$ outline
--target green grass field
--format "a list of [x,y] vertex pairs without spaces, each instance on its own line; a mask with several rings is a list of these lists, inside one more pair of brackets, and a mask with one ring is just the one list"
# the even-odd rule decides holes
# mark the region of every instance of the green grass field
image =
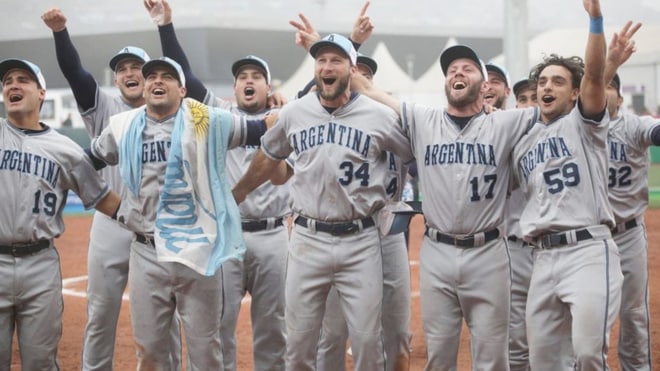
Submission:
[[655,208],[660,208],[660,164],[651,164],[649,171],[649,206]]

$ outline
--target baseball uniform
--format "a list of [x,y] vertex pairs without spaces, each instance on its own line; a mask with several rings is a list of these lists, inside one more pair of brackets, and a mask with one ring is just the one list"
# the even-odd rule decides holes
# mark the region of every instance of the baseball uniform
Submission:
[[11,366],[12,338],[16,329],[21,360],[21,367],[25,370],[57,370],[57,348],[62,332],[62,279],[58,254],[52,241],[64,232],[64,224],[62,214],[69,190],[77,192],[86,208],[93,207],[110,192],[108,185],[96,172],[83,151],[76,143],[47,126],[41,131],[23,130],[14,126],[6,119],[0,117],[0,181],[3,185],[3,206],[0,210],[0,270],[1,279],[0,287],[0,368],[9,370]]
[[[248,291],[251,298],[251,317],[253,341],[254,370],[283,370],[286,345],[286,336],[284,320],[284,281],[286,265],[288,241],[287,217],[290,213],[288,185],[275,186],[267,182],[249,194],[245,201],[240,204],[239,208],[243,222],[243,234],[246,244],[246,253],[243,261],[231,260],[224,263],[222,272],[223,276],[224,308],[221,325],[221,333],[225,370],[236,370],[236,331],[242,299]],[[232,149],[227,154],[227,171],[231,184],[235,184],[247,170],[258,146],[245,146]],[[252,114],[247,114],[231,102],[222,100],[209,91],[204,103],[229,110],[236,114],[241,114],[250,119],[263,118],[269,111]]]
[[401,108],[403,124],[408,129],[417,164],[420,186],[425,192],[422,206],[428,228],[420,252],[420,297],[428,354],[427,369],[455,369],[456,365],[462,320],[464,318],[471,332],[472,365],[477,369],[508,369],[508,338],[510,285],[509,256],[503,237],[505,204],[510,175],[510,155],[514,145],[538,115],[536,109],[500,111],[487,115],[483,112],[477,114],[461,129],[445,111],[403,102]]
[[[122,300],[128,277],[130,247],[132,233],[113,220],[101,213],[94,213],[90,236],[87,265],[88,278],[87,285],[87,322],[84,333],[82,357],[82,370],[112,370],[117,326]],[[58,61],[61,70],[70,85],[87,131],[91,139],[98,136],[108,124],[110,116],[136,108],[127,103],[121,96],[109,94],[102,90],[91,74],[83,68],[78,53],[66,29],[53,33]],[[110,66],[113,70],[122,60],[133,59],[142,63],[148,61],[149,57],[145,51],[136,47],[126,47],[119,50],[110,61]],[[177,317],[172,324],[171,342],[172,354],[172,370],[178,370],[181,358],[180,324]],[[124,186],[119,175],[118,166],[109,166],[99,171],[113,190],[121,193]],[[141,70],[134,70],[133,79],[142,79]]]
[[348,102],[330,113],[321,105],[317,94],[308,94],[300,99],[289,103],[281,110],[276,125],[265,134],[262,140],[262,150],[270,158],[284,160],[293,152],[295,156],[294,176],[290,181],[294,222],[290,241],[286,283],[287,368],[298,370],[313,370],[316,362],[316,350],[328,291],[334,286],[339,294],[342,310],[346,316],[356,369],[374,370],[384,368],[381,334],[381,315],[383,276],[379,234],[372,215],[384,206],[387,197],[382,180],[374,181],[370,178],[372,169],[377,166],[384,150],[390,150],[399,155],[404,163],[410,162],[409,144],[394,112],[364,96],[354,94]]
[[644,223],[644,213],[648,205],[648,186],[649,146],[653,145],[650,135],[652,131],[660,126],[660,120],[647,116],[639,116],[627,113],[623,113],[611,121],[608,135],[609,157],[609,199],[612,206],[616,226],[612,231],[614,240],[619,250],[623,278],[619,330],[618,355],[622,370],[652,370],[651,358],[648,289],[648,265],[646,229]]
[[[135,233],[131,248],[129,275],[129,290],[131,297],[131,316],[138,353],[138,367],[151,367],[167,369],[170,365],[168,340],[169,323],[177,310],[185,330],[189,368],[193,370],[222,369],[222,354],[219,330],[222,307],[222,273],[220,269],[201,275],[188,264],[184,265],[171,261],[161,261],[165,252],[171,250],[169,243],[154,248],[155,223],[162,189],[166,183],[166,177],[176,116],[157,121],[144,114],[144,128],[141,134],[142,145],[136,154],[141,160],[141,174],[138,194],[125,188],[121,207],[117,219]],[[128,135],[119,128],[130,115],[142,114],[143,108],[112,116],[110,125],[92,143],[92,151],[95,156],[112,165],[118,163],[121,157],[118,135]],[[222,137],[228,149],[245,144],[250,131],[244,119],[233,116],[227,138]],[[213,115],[226,115],[187,98],[183,103],[196,114],[195,119],[203,123]],[[166,63],[171,66],[177,66],[174,61],[165,58],[145,64],[142,71],[147,71],[147,67]],[[181,82],[183,74],[179,68],[175,68]],[[221,166],[216,170],[220,171],[225,168]]]
[[[284,368],[284,355],[286,347],[286,338],[284,320],[284,278],[286,263],[288,236],[288,230],[285,222],[290,210],[288,206],[288,185],[275,187],[268,182],[255,190],[239,207],[244,223],[244,237],[246,244],[246,253],[243,261],[231,260],[225,262],[222,273],[223,277],[224,307],[221,326],[221,338],[223,346],[223,359],[225,370],[236,370],[236,328],[242,300],[247,291],[251,296],[251,314],[254,368],[258,370],[270,369],[275,370]],[[163,54],[180,63],[186,75],[187,96],[195,99],[202,100],[205,104],[229,110],[236,114],[248,114],[238,108],[237,104],[218,98],[201,83],[191,70],[185,53],[177,38],[172,23],[158,27]],[[244,146],[230,150],[227,155],[227,171],[230,181],[233,185],[245,172],[253,157],[257,147]],[[267,63],[259,57],[248,56],[235,62],[232,66],[232,72],[235,78],[243,65],[256,66],[263,70],[265,81],[270,84],[270,73]],[[263,118],[267,111],[248,116],[252,118]],[[253,98],[258,96],[257,89],[253,89]]]
[[[411,334],[409,330],[411,297],[410,269],[404,232],[398,234],[381,236],[381,251],[383,267],[383,303],[382,316],[383,338],[386,359],[385,364],[385,370],[408,370]],[[345,318],[341,310],[340,301],[336,289],[332,288],[330,292],[326,303],[321,336],[318,347],[317,370],[344,370],[346,363],[346,343],[348,339],[348,330]],[[400,200],[407,169],[396,155],[390,152],[385,152],[382,157],[381,166],[373,168],[372,175],[380,175],[383,180],[382,184],[389,200]]]
[[511,262],[511,295],[509,337],[509,362],[511,371],[529,371],[529,353],[526,332],[525,314],[528,290],[533,268],[533,247],[528,243],[523,241],[519,223],[520,216],[524,203],[524,195],[520,189],[514,189],[507,199],[506,217],[507,227],[507,241]]
[[531,369],[550,370],[576,367],[580,369],[606,369],[606,355],[609,333],[619,309],[622,278],[618,250],[609,232],[614,222],[606,188],[608,164],[607,139],[609,117],[606,113],[600,121],[583,118],[577,104],[570,112],[547,124],[540,122],[535,124],[516,146],[514,156],[516,176],[525,195],[525,205],[520,218],[521,232],[525,240],[536,245],[534,265],[528,296],[526,317]]

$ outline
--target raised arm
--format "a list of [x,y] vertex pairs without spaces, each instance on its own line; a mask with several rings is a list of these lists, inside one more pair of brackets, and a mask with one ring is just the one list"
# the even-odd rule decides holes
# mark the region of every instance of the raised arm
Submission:
[[581,82],[580,91],[580,99],[582,106],[582,114],[588,118],[598,118],[605,108],[606,104],[606,84],[604,76],[606,56],[606,43],[603,28],[603,20],[599,0],[583,0],[584,7],[590,18],[590,26],[585,55],[585,64],[584,75]]
[[372,35],[374,27],[371,22],[370,17],[366,15],[367,10],[371,2],[367,0],[361,9],[359,14],[354,24],[353,29],[350,36],[350,40],[354,43],[356,50]]
[[82,111],[86,111],[94,107],[98,85],[95,79],[88,71],[83,68],[79,55],[69,36],[66,26],[67,19],[61,10],[56,8],[52,8],[43,13],[41,17],[44,23],[52,30],[55,43],[55,47],[58,64],[62,72],[69,84],[78,105]]
[[632,38],[642,25],[641,23],[637,23],[633,26],[632,21],[628,21],[619,32],[614,34],[608,47],[607,57],[605,69],[605,77],[606,87],[610,83],[619,67],[625,63],[632,55],[636,50],[635,42]]
[[167,0],[143,0],[144,5],[153,21],[157,24],[163,55],[173,59],[181,65],[186,79],[187,96],[202,102],[205,100],[208,90],[198,78],[193,73],[189,62],[185,53],[177,38],[172,21],[172,10]]
[[372,82],[358,72],[357,71],[351,75],[351,83],[350,88],[351,90],[367,96],[393,109],[400,118],[401,115],[401,103],[398,99],[384,91],[375,87]]

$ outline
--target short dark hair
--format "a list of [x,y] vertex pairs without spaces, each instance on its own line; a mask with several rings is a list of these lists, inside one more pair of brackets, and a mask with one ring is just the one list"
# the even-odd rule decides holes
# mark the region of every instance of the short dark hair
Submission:
[[536,65],[530,72],[529,78],[531,83],[537,84],[540,75],[545,68],[552,65],[560,66],[568,69],[572,77],[572,84],[573,88],[579,88],[580,86],[581,80],[584,74],[584,69],[585,65],[583,60],[581,57],[575,56],[565,58],[555,54],[550,54],[549,56],[545,56],[542,62]]

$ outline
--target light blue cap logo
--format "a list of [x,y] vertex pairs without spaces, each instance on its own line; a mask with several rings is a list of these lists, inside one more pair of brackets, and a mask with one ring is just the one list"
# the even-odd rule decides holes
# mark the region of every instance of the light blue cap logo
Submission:
[[335,33],[328,35],[321,40],[313,44],[310,48],[310,54],[315,58],[319,50],[324,47],[335,47],[340,49],[347,55],[350,60],[352,65],[356,65],[357,61],[357,53],[351,41],[347,38],[341,35]]
[[179,81],[182,86],[185,86],[186,82],[184,74],[182,68],[179,63],[170,58],[166,57],[162,57],[160,58],[151,60],[144,64],[142,68],[142,75],[146,78],[153,69],[158,66],[163,66],[169,68],[174,69],[177,75]]

